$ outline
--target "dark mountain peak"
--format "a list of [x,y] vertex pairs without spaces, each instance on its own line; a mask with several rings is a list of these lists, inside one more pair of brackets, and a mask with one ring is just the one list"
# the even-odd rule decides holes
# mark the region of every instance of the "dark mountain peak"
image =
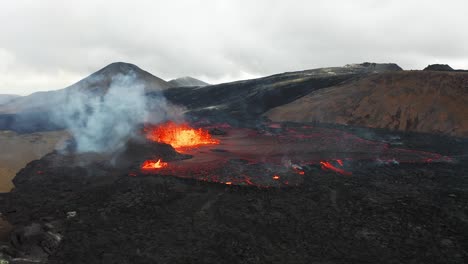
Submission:
[[448,65],[446,64],[432,64],[430,65],[429,65],[425,68],[422,70],[427,71],[454,71],[454,69]]
[[19,97],[0,105],[0,113],[37,112],[44,112],[53,111],[52,109],[58,105],[66,103],[70,94],[78,92],[90,96],[101,96],[105,94],[115,85],[124,87],[130,89],[137,87],[143,87],[145,93],[156,92],[160,92],[168,88],[173,87],[169,83],[157,77],[133,64],[121,62],[114,62],[75,83],[63,89],[44,92],[37,92],[27,96]]
[[133,64],[124,62],[115,62],[108,65],[94,73],[91,75],[111,75],[122,74],[126,75],[132,73],[132,72],[137,74],[141,73],[150,74],[137,66]]
[[97,92],[105,92],[116,77],[127,76],[131,78],[131,83],[136,84],[144,84],[146,92],[157,91],[171,87],[171,85],[162,79],[157,77],[133,64],[124,62],[115,62],[108,65],[71,86],[78,86],[82,90]]
[[96,72],[97,73],[127,73],[133,71],[143,71],[142,69],[134,64],[129,63],[125,62],[114,62]]
[[177,78],[169,81],[170,84],[175,87],[181,87],[200,86],[205,86],[209,85],[209,84],[198,79],[189,76],[185,76],[183,77]]

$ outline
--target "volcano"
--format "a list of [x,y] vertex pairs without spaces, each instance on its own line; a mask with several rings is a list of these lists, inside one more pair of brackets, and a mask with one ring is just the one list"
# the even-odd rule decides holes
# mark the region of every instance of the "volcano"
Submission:
[[[362,63],[336,67],[278,74],[262,78],[215,85],[191,87],[161,87],[144,92],[148,102],[160,102],[163,95],[169,106],[183,109],[183,117],[136,125],[119,147],[105,152],[79,151],[75,135],[64,148],[31,162],[15,176],[13,192],[0,195],[0,212],[15,227],[0,253],[10,262],[59,263],[372,263],[464,263],[468,258],[468,221],[466,215],[468,200],[468,145],[461,113],[466,110],[464,87],[466,75],[458,72],[406,72],[395,64]],[[91,85],[89,91],[97,95],[108,92],[105,87]],[[388,119],[381,114],[399,110]],[[118,64],[113,66],[120,70],[131,66]],[[113,131],[105,131],[110,138]],[[99,76],[107,74],[105,69]]]
[[0,129],[11,130],[21,133],[26,133],[65,129],[64,125],[58,122],[54,122],[54,117],[57,113],[57,109],[70,104],[74,104],[73,100],[79,94],[88,96],[90,99],[105,96],[115,80],[127,79],[127,82],[131,82],[132,86],[139,86],[144,87],[145,92],[159,93],[163,90],[170,88],[172,85],[133,64],[121,62],[112,63],[72,85],[60,90],[41,92],[37,92],[30,95],[14,98],[3,104],[0,104]]

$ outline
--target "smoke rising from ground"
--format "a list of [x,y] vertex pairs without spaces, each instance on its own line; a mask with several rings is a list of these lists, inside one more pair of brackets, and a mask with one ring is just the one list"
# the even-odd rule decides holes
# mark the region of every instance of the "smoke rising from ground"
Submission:
[[106,89],[99,89],[97,95],[95,91],[88,91],[82,87],[78,87],[70,91],[66,94],[66,103],[60,106],[54,117],[54,122],[64,124],[71,133],[75,139],[78,152],[112,152],[122,147],[125,143],[136,131],[141,124],[148,121],[156,123],[173,116],[177,113],[166,101],[163,95],[153,96],[150,101],[145,95],[145,85],[137,81],[133,72],[127,74],[120,74],[113,76],[106,92],[102,93]]

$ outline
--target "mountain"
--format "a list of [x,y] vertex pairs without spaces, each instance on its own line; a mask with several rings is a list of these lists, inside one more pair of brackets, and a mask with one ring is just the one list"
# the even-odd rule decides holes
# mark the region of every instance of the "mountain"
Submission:
[[5,94],[0,94],[0,105],[6,103],[15,98],[20,97],[19,95]]
[[168,83],[172,85],[174,87],[184,87],[201,86],[205,86],[210,85],[207,83],[189,76],[185,76],[187,77],[182,77],[175,79],[169,81]]
[[195,120],[210,119],[215,122],[227,122],[232,124],[255,125],[264,118],[276,121],[307,122],[316,122],[390,129],[392,130],[434,133],[468,137],[468,120],[465,115],[468,111],[468,73],[461,71],[404,71],[398,65],[391,63],[366,63],[282,73],[260,78],[213,85],[190,87],[191,86],[177,87],[150,74],[131,64],[119,63],[112,64],[71,86],[60,91],[44,92],[14,99],[10,102],[0,106],[0,129],[10,129],[21,132],[51,130],[58,128],[47,124],[47,111],[53,111],[56,104],[64,104],[64,98],[70,91],[77,90],[98,94],[106,92],[114,76],[133,76],[132,83],[145,84],[148,100],[160,100],[161,92],[170,103],[183,106],[187,118]]
[[425,68],[422,70],[427,71],[454,71],[454,69],[448,65],[446,64],[432,64],[430,65],[429,65]]
[[171,87],[171,85],[165,81],[132,64],[120,62],[116,62],[109,65],[70,86],[60,90],[41,92],[37,92],[27,96],[16,98],[0,106],[0,114],[11,114],[29,112],[40,112],[47,111],[58,104],[65,102],[65,98],[70,94],[74,92],[85,92],[91,94],[101,95],[107,92],[112,82],[116,78],[129,78],[129,82],[133,85],[143,85],[146,92],[154,92],[163,90]]
[[181,87],[164,90],[164,94],[168,100],[176,104],[182,105],[188,110],[186,115],[204,118],[212,118],[224,122],[230,121],[244,123],[248,120],[256,120],[262,114],[270,109],[293,101],[313,91],[336,85],[356,77],[385,72],[403,70],[396,64],[361,63],[363,64],[352,64],[341,67],[332,67],[293,72],[288,72],[260,78],[202,87]]
[[313,122],[333,123],[362,126],[376,128],[385,128],[394,130],[439,133],[457,136],[468,137],[468,73],[458,72],[424,71],[407,71],[403,72],[390,72],[362,77],[348,82],[312,92],[293,102],[277,107],[266,112],[265,116],[274,121]]

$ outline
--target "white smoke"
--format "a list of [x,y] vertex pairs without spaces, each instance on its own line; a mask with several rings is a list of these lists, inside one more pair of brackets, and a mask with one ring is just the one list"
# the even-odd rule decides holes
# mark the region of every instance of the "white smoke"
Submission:
[[98,89],[87,90],[88,87],[79,87],[68,92],[65,105],[60,106],[56,114],[56,121],[64,124],[72,134],[76,142],[77,152],[110,152],[121,148],[132,135],[138,126],[147,121],[158,122],[173,115],[173,113],[168,113],[169,106],[162,94],[157,96],[153,96],[150,101],[145,95],[145,85],[137,80],[132,72],[125,75],[119,74],[112,77],[107,92],[101,92],[105,91],[105,87],[98,87]]

